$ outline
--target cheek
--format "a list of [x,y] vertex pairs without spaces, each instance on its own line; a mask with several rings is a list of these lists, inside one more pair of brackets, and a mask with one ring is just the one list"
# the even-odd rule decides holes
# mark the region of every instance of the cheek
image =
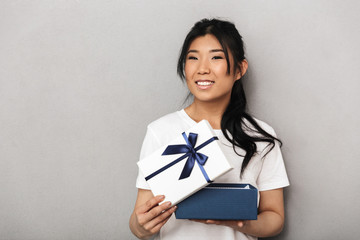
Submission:
[[192,71],[193,67],[191,64],[185,64],[184,70],[186,78],[192,75],[193,69]]
[[197,73],[199,63],[198,61],[194,61],[190,60],[186,62],[185,61],[184,69],[185,75],[188,75],[190,77],[195,74]]
[[196,84],[187,77],[186,78],[186,84],[187,88],[191,94],[194,94],[196,88]]
[[222,75],[223,76],[227,75],[227,66],[226,61],[225,63],[217,64],[216,63],[213,67],[212,65],[212,71],[218,75]]

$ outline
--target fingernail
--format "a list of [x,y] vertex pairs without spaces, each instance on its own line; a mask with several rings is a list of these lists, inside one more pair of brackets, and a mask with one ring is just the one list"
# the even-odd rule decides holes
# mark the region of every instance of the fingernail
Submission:
[[171,202],[169,201],[170,202],[166,202],[167,207],[168,206],[171,206]]
[[158,198],[160,200],[162,200],[166,197],[163,195],[159,195]]

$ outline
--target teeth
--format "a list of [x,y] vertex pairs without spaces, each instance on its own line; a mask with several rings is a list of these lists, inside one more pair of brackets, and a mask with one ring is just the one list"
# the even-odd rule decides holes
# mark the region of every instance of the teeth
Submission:
[[213,84],[213,82],[206,81],[202,82],[198,81],[200,82],[197,82],[197,84],[203,86],[207,86]]

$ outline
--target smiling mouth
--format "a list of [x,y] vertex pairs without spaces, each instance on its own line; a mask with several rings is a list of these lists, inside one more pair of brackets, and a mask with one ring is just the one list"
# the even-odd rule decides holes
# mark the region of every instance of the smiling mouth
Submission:
[[195,81],[196,84],[200,86],[209,86],[215,83],[214,81],[206,80],[204,81]]

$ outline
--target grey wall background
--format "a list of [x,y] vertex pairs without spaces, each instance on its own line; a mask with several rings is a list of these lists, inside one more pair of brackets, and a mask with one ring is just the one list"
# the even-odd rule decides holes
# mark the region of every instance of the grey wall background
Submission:
[[147,124],[162,115],[182,108],[186,90],[176,75],[176,61],[182,41],[193,23],[204,17],[222,17],[234,21],[245,39],[250,68],[245,81],[251,113],[273,126],[284,143],[283,152],[292,187],[285,190],[287,218],[284,232],[275,239],[358,239],[360,232],[359,182],[360,158],[359,104],[360,22],[358,1],[287,1],[283,0],[271,1],[173,1],[80,1],[9,1],[0,1],[0,239],[134,239],[128,229],[128,218],[132,210],[136,195],[135,180],[137,173],[136,163]]

